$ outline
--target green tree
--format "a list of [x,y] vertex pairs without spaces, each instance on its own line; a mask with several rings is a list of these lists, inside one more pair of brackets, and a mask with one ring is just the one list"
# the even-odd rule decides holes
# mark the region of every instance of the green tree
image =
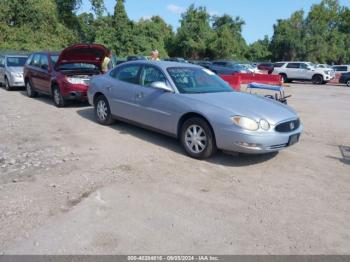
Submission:
[[241,34],[242,28],[245,23],[239,16],[234,18],[229,15],[225,14],[222,16],[215,16],[213,19],[213,29],[215,33],[212,38],[213,40],[210,45],[211,49],[211,56],[216,59],[221,58],[228,58],[236,60],[241,60],[244,56],[247,46],[245,41]]
[[2,0],[0,3],[0,49],[23,50],[54,49],[60,49],[76,41],[76,34],[59,21],[57,11],[56,3],[52,0]]
[[168,42],[173,38],[173,34],[172,27],[165,23],[165,22],[161,17],[157,16],[153,16],[152,18],[148,19],[142,19],[137,23],[135,24],[133,33],[134,37],[133,41],[134,45],[134,53],[136,54],[149,55],[153,49],[157,49],[159,52],[161,57],[168,57],[167,48]]
[[305,56],[305,46],[304,39],[305,33],[304,10],[299,10],[301,11],[294,12],[289,19],[281,19],[276,22],[278,23],[274,25],[274,32],[271,43],[270,48],[273,60],[288,60],[303,59]]
[[255,42],[249,45],[249,46],[245,55],[246,59],[250,61],[267,61],[271,60],[271,55],[272,55],[269,49],[270,41],[268,37],[269,36],[265,36],[263,40],[258,40]]
[[134,23],[128,18],[125,8],[124,4],[124,0],[117,0],[114,10],[114,13],[112,21],[113,31],[113,35],[114,43],[112,43],[113,49],[117,55],[123,56],[134,53],[133,34]]
[[210,26],[210,16],[207,11],[205,7],[200,7],[196,8],[193,4],[187,9],[187,11],[181,15],[181,19],[180,21],[181,25],[177,32],[175,43],[177,50],[172,50],[172,55],[179,55],[190,58],[197,59],[206,56],[209,43],[213,38],[214,31]]

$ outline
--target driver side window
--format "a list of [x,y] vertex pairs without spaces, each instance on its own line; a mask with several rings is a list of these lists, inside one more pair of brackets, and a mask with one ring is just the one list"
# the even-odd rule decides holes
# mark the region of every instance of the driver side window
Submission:
[[143,86],[150,87],[152,83],[157,82],[162,82],[166,84],[166,79],[164,75],[159,69],[152,66],[145,66],[143,70],[142,71],[140,79],[140,84]]

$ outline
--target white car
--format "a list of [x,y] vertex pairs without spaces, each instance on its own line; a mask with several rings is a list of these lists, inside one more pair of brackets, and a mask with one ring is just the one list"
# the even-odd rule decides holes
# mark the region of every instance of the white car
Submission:
[[279,62],[274,64],[274,69],[273,74],[280,74],[284,82],[290,82],[294,80],[307,81],[311,81],[315,84],[324,84],[330,81],[335,78],[335,73],[333,69],[325,68],[319,68],[315,67],[313,63],[307,62]]

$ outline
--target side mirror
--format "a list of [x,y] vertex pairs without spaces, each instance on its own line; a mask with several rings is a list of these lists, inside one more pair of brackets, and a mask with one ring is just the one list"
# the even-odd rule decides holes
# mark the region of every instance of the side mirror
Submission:
[[159,81],[155,81],[157,82],[152,82],[150,86],[154,88],[162,90],[168,92],[173,92],[173,89],[165,84],[166,83]]

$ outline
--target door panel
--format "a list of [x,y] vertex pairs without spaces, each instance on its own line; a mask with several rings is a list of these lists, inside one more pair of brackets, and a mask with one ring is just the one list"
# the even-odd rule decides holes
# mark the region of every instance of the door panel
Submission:
[[113,115],[128,119],[136,122],[135,115],[138,106],[135,99],[135,90],[137,86],[139,76],[139,72],[141,67],[140,65],[129,65],[119,68],[117,68],[111,72],[110,76],[106,81],[105,85],[107,89],[107,93],[110,101],[111,112]]
[[40,89],[39,84],[40,86],[40,82],[38,78],[38,73],[40,65],[40,54],[34,54],[33,58],[30,63],[29,68],[29,75],[32,86],[36,89]]
[[[46,93],[50,93],[50,82],[51,78],[49,73],[48,70],[48,56],[45,54],[41,54],[40,57],[40,66],[41,67],[37,68],[37,88]],[[46,66],[44,69],[43,66]]]
[[173,99],[174,93],[168,92],[155,88],[151,87],[152,82],[163,82],[167,84],[166,78],[162,72],[158,68],[151,66],[145,66],[142,71],[140,75],[140,85],[137,86],[135,90],[135,99],[138,105],[137,110],[135,115],[136,121],[144,125],[150,126],[168,133],[172,133],[173,131],[174,121],[173,117],[172,108],[174,108]]

